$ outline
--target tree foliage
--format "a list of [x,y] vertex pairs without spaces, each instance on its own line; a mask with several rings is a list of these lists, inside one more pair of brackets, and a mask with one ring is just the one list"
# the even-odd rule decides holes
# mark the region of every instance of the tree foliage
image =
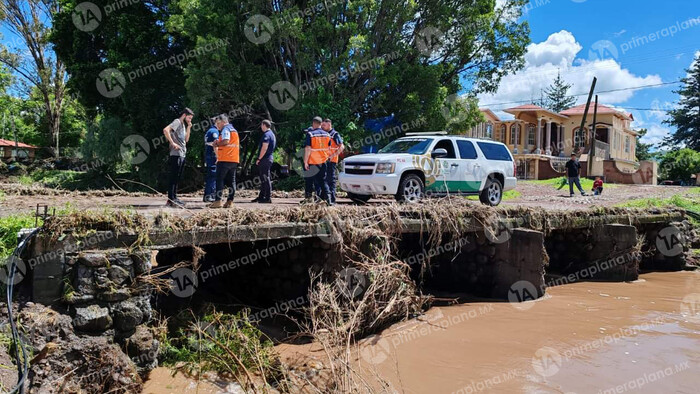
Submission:
[[[130,133],[155,138],[175,114],[172,107],[185,103],[197,112],[196,124],[222,112],[228,112],[238,130],[259,130],[260,121],[266,117],[274,121],[280,144],[288,153],[296,150],[313,115],[329,116],[346,139],[359,138],[366,120],[393,115],[404,124],[423,118],[421,130],[462,129],[478,121],[478,110],[469,98],[459,117],[448,98],[467,89],[470,93],[495,91],[502,77],[522,67],[529,34],[528,23],[518,20],[525,0],[506,0],[496,5],[496,0],[438,1],[361,0],[350,2],[227,0],[157,0],[135,3],[104,16],[96,29],[87,33],[76,28],[71,15],[81,0],[63,0],[63,10],[55,20],[56,53],[66,63],[72,88],[78,91],[85,106],[100,114],[106,128],[98,126],[89,134],[92,141],[115,144]],[[95,78],[106,68],[119,70],[127,82],[118,98],[104,98],[95,88]],[[130,78],[141,70],[182,53],[184,60],[134,79]],[[167,157],[165,150],[154,153],[137,170],[153,175],[152,169]],[[288,95],[293,105],[283,109],[274,94]],[[202,143],[195,133],[190,153],[200,152]],[[114,0],[93,0],[102,9]],[[257,134],[246,134],[245,138],[257,141]],[[273,88],[283,82],[286,89]]]
[[700,55],[698,55],[688,72],[688,76],[682,79],[683,85],[679,90],[674,92],[681,96],[679,103],[676,109],[669,111],[670,118],[665,123],[676,127],[676,131],[665,141],[666,145],[676,146],[681,145],[700,151]]
[[691,179],[691,175],[700,173],[700,152],[685,147],[684,149],[672,150],[663,155],[659,164],[659,171],[661,179],[674,180],[681,180],[688,181]]
[[647,134],[648,130],[646,129],[642,129],[638,131],[638,135],[636,139],[636,157],[637,161],[642,161],[654,159],[654,155],[650,150],[655,146],[652,144],[648,144],[641,142],[641,138]]
[[52,53],[49,40],[51,22],[55,14],[60,11],[60,2],[56,0],[0,0],[0,22],[23,44],[12,48],[0,43],[0,62],[12,69],[20,77],[27,86],[27,93],[34,94],[41,100],[46,122],[56,158],[60,153],[60,137],[61,121],[64,103],[66,74],[63,62]]
[[558,113],[572,107],[576,102],[576,98],[568,94],[568,93],[572,85],[567,83],[561,78],[561,74],[559,72],[556,78],[551,85],[544,90],[544,97],[542,100],[544,107],[554,112]]

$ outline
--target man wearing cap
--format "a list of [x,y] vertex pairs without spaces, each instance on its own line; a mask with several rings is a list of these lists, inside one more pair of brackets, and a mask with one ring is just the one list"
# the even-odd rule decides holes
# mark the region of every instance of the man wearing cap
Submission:
[[[239,137],[236,129],[230,124],[226,114],[222,114],[217,117],[217,126],[220,130],[219,138],[213,142],[213,146],[217,148],[216,190],[215,202],[208,207],[212,208],[228,208],[232,206],[235,193],[236,182],[235,177],[239,161]],[[228,190],[228,194],[226,203],[222,204],[222,199],[225,185]]]
[[575,183],[582,196],[586,195],[580,183],[580,173],[581,165],[577,158],[576,154],[572,152],[570,160],[566,162],[565,167],[567,171],[570,193],[570,197],[574,197],[574,192],[573,187]]
[[259,145],[259,155],[256,164],[258,168],[261,183],[258,197],[251,202],[266,203],[271,203],[271,181],[270,172],[273,161],[273,154],[276,147],[276,138],[271,129],[271,121],[267,120],[263,120],[261,124],[261,129],[263,133]]
[[167,206],[174,207],[184,208],[184,203],[177,198],[177,188],[184,169],[186,152],[186,144],[189,140],[192,125],[193,111],[186,107],[181,113],[179,117],[175,119],[167,126],[163,130],[164,135],[168,142],[170,147],[168,164],[169,172],[169,182]]
[[331,204],[336,204],[336,188],[337,176],[336,169],[340,154],[344,151],[344,146],[342,138],[338,132],[332,127],[332,123],[330,119],[324,119],[321,128],[330,135],[330,141],[329,160],[327,164],[326,181],[330,193],[329,197]]
[[211,127],[207,131],[204,138],[205,140],[205,150],[204,154],[205,166],[205,177],[204,202],[211,203],[215,201],[216,185],[216,151],[213,145],[214,141],[218,140],[219,136],[219,130],[216,125],[216,117],[212,119]]
[[[321,128],[322,120],[319,116],[313,118],[312,125],[313,130],[307,133],[304,145],[304,177],[312,177],[314,189],[321,189],[321,199],[330,205],[330,193],[325,178],[327,170],[327,164],[330,154],[330,135]],[[305,201],[309,201],[312,197],[311,192],[307,189],[305,192]]]

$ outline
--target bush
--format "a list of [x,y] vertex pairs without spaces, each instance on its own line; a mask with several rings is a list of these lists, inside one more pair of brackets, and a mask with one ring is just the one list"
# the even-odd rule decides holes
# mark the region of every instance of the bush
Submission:
[[0,260],[3,260],[11,255],[17,246],[17,233],[23,228],[32,228],[35,224],[35,220],[33,216],[29,215],[19,215],[15,216],[11,216],[0,218]]

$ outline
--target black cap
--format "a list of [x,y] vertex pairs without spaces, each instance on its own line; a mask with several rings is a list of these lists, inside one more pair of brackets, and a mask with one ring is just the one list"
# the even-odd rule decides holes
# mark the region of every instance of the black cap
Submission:
[[186,107],[185,109],[184,107],[183,114],[190,115],[194,115],[194,113],[190,108]]

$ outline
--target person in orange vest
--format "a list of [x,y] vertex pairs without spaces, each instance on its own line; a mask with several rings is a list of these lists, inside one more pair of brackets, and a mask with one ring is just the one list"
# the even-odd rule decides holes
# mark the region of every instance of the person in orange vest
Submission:
[[[229,123],[227,114],[222,114],[217,117],[217,126],[221,131],[218,140],[214,141],[213,145],[217,150],[217,165],[216,170],[217,180],[215,202],[208,207],[212,208],[228,208],[232,206],[235,193],[236,183],[235,178],[236,172],[239,162],[239,137],[236,129]],[[228,194],[226,203],[222,204],[222,199],[225,185],[228,189]]]
[[344,146],[342,138],[338,132],[332,127],[332,123],[330,119],[324,119],[321,128],[330,134],[330,157],[327,164],[326,181],[330,194],[331,205],[336,203],[336,191],[337,173],[336,171],[338,160],[344,149]]
[[[327,163],[330,156],[330,151],[331,139],[329,134],[321,128],[322,120],[319,116],[313,118],[312,125],[313,130],[307,133],[304,145],[304,176],[307,178],[311,177],[313,181],[314,190],[321,189],[321,199],[325,201],[328,205],[331,205],[330,196],[328,185],[325,181],[327,170]],[[305,190],[305,202],[311,201],[312,197],[311,191]]]

